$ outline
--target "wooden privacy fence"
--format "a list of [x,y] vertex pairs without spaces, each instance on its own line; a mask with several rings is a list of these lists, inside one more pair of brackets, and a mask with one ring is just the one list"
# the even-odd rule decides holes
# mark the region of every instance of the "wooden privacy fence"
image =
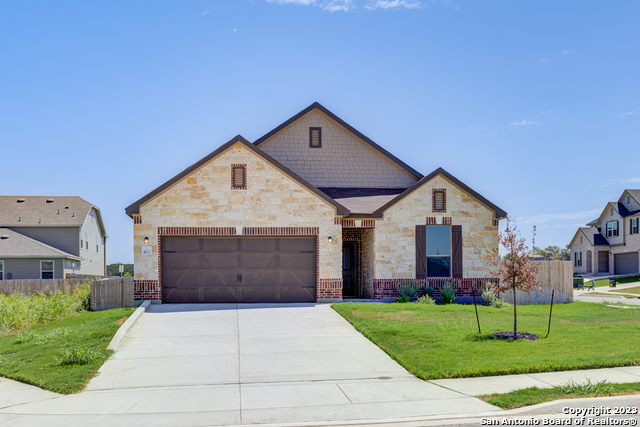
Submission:
[[73,290],[89,282],[94,279],[78,278],[72,279],[32,279],[10,280],[4,280],[0,281],[0,292],[6,294],[12,294],[17,292],[22,294],[28,296],[36,292],[41,292],[43,293],[60,291]]
[[96,311],[115,308],[126,307],[134,307],[134,282],[133,277],[127,277],[123,278],[117,277],[113,277],[94,281],[91,285],[91,310]]
[[[517,290],[517,305],[540,304],[550,304],[551,300],[552,290],[555,290],[554,299],[554,303],[567,303],[573,301],[573,267],[571,261],[533,261],[539,268],[536,279],[540,288],[539,291],[531,291],[530,294]],[[513,304],[513,291],[508,291],[500,295],[505,302]]]

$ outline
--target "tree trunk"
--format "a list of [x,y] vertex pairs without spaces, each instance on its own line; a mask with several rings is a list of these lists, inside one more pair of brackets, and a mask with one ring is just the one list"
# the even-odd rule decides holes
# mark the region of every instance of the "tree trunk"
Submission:
[[514,285],[513,289],[514,303],[514,339],[517,339],[517,307],[516,292],[516,288]]

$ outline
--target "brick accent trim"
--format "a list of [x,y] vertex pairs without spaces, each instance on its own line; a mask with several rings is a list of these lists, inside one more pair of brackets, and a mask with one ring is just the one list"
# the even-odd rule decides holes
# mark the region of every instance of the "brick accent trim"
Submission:
[[[446,189],[439,188],[436,188],[432,189],[432,212],[446,212]],[[436,203],[435,194],[439,192],[443,192],[443,209],[436,209]]]
[[317,279],[317,299],[328,298],[342,298],[343,278],[337,279]]
[[344,219],[343,218],[342,223],[343,228],[375,228],[375,220],[365,220],[367,219],[360,220],[360,226],[356,226],[356,220],[350,219],[351,220]]
[[159,280],[134,280],[134,299],[151,300],[161,300],[161,289]]
[[442,224],[445,225],[451,225],[452,223],[452,217],[443,217],[443,221]]
[[140,215],[133,215],[134,224],[142,224],[142,219]]
[[439,296],[444,285],[449,282],[453,282],[458,296],[472,296],[472,291],[476,290],[478,296],[481,286],[488,281],[495,284],[499,283],[499,279],[495,278],[457,278],[459,279],[446,278],[428,279],[374,279],[373,288],[374,286],[374,298],[379,299],[393,297],[397,297],[397,288],[402,282],[413,281],[420,285],[421,289],[417,295],[424,295],[424,289],[428,286],[434,289],[434,296]]
[[436,217],[426,217],[426,225],[436,225]]
[[[245,164],[232,164],[230,169],[231,177],[231,189],[234,190],[246,190],[247,188],[247,165]],[[234,186],[234,168],[239,167],[243,168],[243,185],[242,187],[238,187]]]
[[334,225],[342,225],[342,221],[343,221],[342,217],[337,217],[337,215],[334,219]]
[[[426,225],[438,225],[437,222],[437,218],[435,217],[426,217]],[[452,217],[442,217],[442,224],[440,225],[452,225]]]
[[299,235],[319,235],[319,227],[243,227],[243,235],[271,235],[276,236]]
[[234,235],[236,234],[236,227],[158,227],[158,236],[173,236],[177,235],[194,236],[211,236]]

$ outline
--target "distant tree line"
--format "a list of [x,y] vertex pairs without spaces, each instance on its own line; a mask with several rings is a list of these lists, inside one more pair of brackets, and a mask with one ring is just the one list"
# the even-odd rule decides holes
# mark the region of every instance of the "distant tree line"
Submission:
[[545,260],[570,260],[570,246],[568,243],[565,248],[561,248],[557,246],[549,246],[543,249],[542,248],[534,247],[532,251],[532,255],[539,255],[543,256]]
[[115,263],[107,265],[107,276],[120,276],[119,266],[122,265],[124,266],[124,270],[121,277],[132,277],[134,274],[134,265],[132,264]]

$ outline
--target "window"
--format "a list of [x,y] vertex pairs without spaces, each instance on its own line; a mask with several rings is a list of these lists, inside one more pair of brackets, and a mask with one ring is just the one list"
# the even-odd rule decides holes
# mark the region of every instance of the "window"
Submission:
[[582,245],[583,241],[583,236],[580,236],[580,242]]
[[100,238],[99,236],[96,236],[96,252],[99,252]]
[[246,189],[246,167],[243,165],[232,165],[232,189]]
[[309,146],[313,148],[321,148],[322,144],[322,140],[321,129],[320,127],[310,127],[309,130]]
[[426,226],[426,255],[427,259],[426,264],[427,272],[426,270],[427,277],[451,277],[451,226]]
[[610,210],[610,216],[613,216],[614,214],[614,210],[612,207]]
[[639,232],[639,218],[634,218],[630,219],[630,234],[638,234]]
[[54,261],[40,261],[41,279],[53,279],[54,277]]
[[432,207],[434,212],[442,212],[446,211],[446,191],[443,189],[434,189],[432,193]]
[[582,266],[582,259],[581,252],[577,252],[575,253],[574,262],[574,266],[578,267]]
[[88,232],[85,232],[85,245],[87,250],[89,249],[88,234]]
[[607,237],[616,237],[619,235],[618,232],[618,221],[610,221],[612,222],[607,222],[606,227],[607,225]]
[[0,280],[4,280],[3,262],[4,261],[0,261]]

